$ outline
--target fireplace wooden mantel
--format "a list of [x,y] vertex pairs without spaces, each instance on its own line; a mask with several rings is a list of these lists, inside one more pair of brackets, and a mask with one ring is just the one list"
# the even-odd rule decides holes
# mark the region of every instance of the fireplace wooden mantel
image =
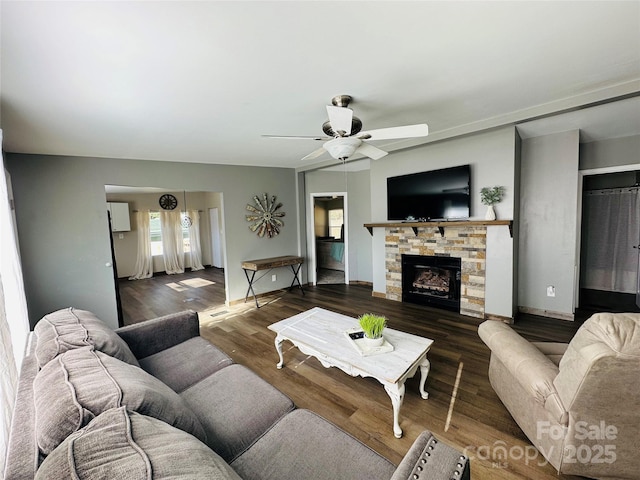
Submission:
[[501,225],[508,226],[511,238],[513,235],[513,220],[469,220],[467,221],[441,221],[419,222],[396,222],[370,223],[364,224],[364,227],[368,229],[371,235],[373,235],[373,228],[381,227],[386,228],[409,227],[413,229],[415,235],[418,235],[418,228],[429,228],[434,227],[438,228],[441,236],[444,236],[445,227],[458,227],[481,226],[499,226]]

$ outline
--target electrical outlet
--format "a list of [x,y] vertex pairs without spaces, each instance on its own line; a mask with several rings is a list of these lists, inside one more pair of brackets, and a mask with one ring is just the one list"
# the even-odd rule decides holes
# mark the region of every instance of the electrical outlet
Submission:
[[119,234],[119,239],[124,239],[124,234],[122,233]]
[[278,279],[277,278],[276,274],[272,274],[271,278],[272,282],[274,282]]
[[547,287],[547,296],[550,297],[555,297],[556,292],[555,291],[555,287],[551,285],[550,285],[548,286]]

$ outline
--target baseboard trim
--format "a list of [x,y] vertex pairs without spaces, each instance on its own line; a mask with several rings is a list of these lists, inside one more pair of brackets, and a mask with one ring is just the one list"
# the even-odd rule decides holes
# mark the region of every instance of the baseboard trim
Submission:
[[552,318],[568,321],[575,321],[575,315],[573,314],[566,313],[528,307],[519,306],[518,311],[522,313]]
[[513,318],[499,315],[491,314],[485,314],[485,320],[498,321],[508,324],[514,324],[514,320]]
[[[292,290],[290,293],[288,287],[283,288],[274,290],[267,292],[258,293],[255,297],[259,299],[272,296],[276,294],[282,294],[293,293],[300,290],[297,285],[290,290]],[[246,299],[242,298],[228,301],[228,306],[234,306],[239,304],[251,302],[255,304],[254,295],[249,295]],[[310,285],[307,282],[306,284],[302,284],[303,290]]]
[[382,292],[380,292],[372,291],[372,295],[373,297],[386,299],[386,293]]
[[359,285],[363,286],[372,287],[373,286],[372,282],[365,281],[361,281],[355,280],[356,281],[351,281],[350,280],[349,285]]

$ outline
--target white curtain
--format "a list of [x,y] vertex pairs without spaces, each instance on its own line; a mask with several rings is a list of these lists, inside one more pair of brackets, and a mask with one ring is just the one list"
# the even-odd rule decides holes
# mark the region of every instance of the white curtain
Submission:
[[202,263],[202,258],[200,236],[200,218],[198,210],[190,210],[187,212],[192,222],[189,228],[190,248],[189,257],[190,255],[190,263],[192,271],[205,269]]
[[184,273],[184,246],[182,234],[182,230],[181,215],[179,211],[160,211],[163,254],[165,265],[165,270],[167,274]]
[[149,210],[141,210],[136,213],[136,219],[138,232],[137,247],[137,259],[135,269],[135,273],[128,279],[131,280],[145,279],[153,276],[153,261],[151,248],[150,229],[150,214]]
[[[18,375],[24,355],[27,340],[30,329],[27,310],[22,273],[13,214],[10,205],[10,201],[8,176],[4,168],[4,162],[0,153],[0,469],[4,469],[8,439],[16,392]],[[2,134],[0,130],[0,146],[2,142]]]
[[584,264],[582,288],[636,294],[638,267],[638,249],[640,230],[640,196],[638,188],[634,188],[611,189],[591,191],[585,194],[583,205],[586,223],[584,229],[586,252],[584,256]]

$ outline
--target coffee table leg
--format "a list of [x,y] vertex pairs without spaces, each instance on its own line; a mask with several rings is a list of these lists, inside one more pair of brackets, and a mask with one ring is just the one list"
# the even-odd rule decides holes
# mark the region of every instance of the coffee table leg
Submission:
[[427,391],[424,388],[426,381],[428,375],[430,371],[430,361],[425,357],[424,361],[420,366],[421,374],[420,385],[419,387],[422,399],[428,399],[429,395]]
[[394,433],[395,438],[402,438],[403,432],[399,424],[399,417],[400,409],[402,405],[404,397],[405,389],[404,382],[400,384],[384,385],[385,390],[391,399],[393,408],[394,423],[393,427]]
[[278,353],[279,357],[279,361],[276,368],[281,369],[283,366],[283,362],[284,364],[283,357],[282,344],[284,339],[278,335],[275,339],[275,347]]

